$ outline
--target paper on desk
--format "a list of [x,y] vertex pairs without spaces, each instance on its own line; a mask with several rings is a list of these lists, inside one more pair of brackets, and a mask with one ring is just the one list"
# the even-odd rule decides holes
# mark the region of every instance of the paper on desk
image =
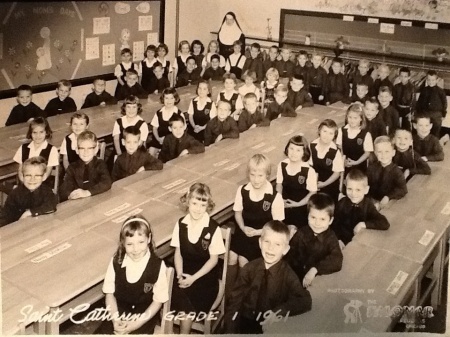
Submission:
[[137,215],[143,211],[141,208],[137,208],[133,210],[113,220],[111,220],[115,223],[119,223],[123,222],[129,217]]
[[225,160],[220,161],[213,164],[214,167],[217,167],[222,166],[230,161],[229,159],[225,159]]
[[127,203],[125,203],[121,205],[104,213],[105,216],[110,216],[115,214],[131,206],[131,204]]
[[427,246],[431,241],[435,235],[435,233],[428,230],[427,229],[421,238],[418,242],[422,245]]
[[263,153],[267,153],[272,151],[277,148],[275,146],[271,146],[269,147],[268,147],[262,150],[261,152]]
[[450,215],[450,202],[447,202],[443,209],[441,210],[441,214],[446,215]]
[[24,250],[29,254],[32,253],[49,245],[52,243],[50,240],[46,239]]
[[42,254],[31,260],[32,263],[39,263],[48,259],[66,250],[72,246],[70,243],[66,242],[47,252]]
[[258,149],[266,145],[264,144],[266,143],[262,142],[260,143],[255,145],[250,148],[254,149]]
[[396,294],[407,278],[409,274],[400,270],[397,274],[393,281],[391,283],[386,290],[388,292],[392,294],[392,295],[396,295]]
[[170,189],[187,181],[184,179],[179,179],[171,183],[164,186],[163,185],[163,189]]
[[233,170],[241,165],[240,163],[235,163],[231,165],[224,168],[224,170],[230,171]]

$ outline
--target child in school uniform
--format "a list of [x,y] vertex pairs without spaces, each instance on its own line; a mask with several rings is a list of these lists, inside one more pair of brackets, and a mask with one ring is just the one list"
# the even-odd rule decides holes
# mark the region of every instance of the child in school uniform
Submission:
[[46,161],[42,156],[28,158],[22,165],[21,170],[22,170],[23,182],[13,189],[7,198],[3,207],[0,212],[0,227],[30,216],[34,217],[55,212],[57,203],[57,198],[50,187],[45,184],[42,184],[44,175],[47,167]]
[[219,56],[219,62],[218,67],[220,68],[224,68],[226,63],[226,62],[225,58],[221,55],[220,54],[219,45],[217,41],[215,40],[211,40],[208,45],[207,50],[207,52],[202,62],[202,67],[205,69],[209,68],[211,65],[212,67],[211,58],[214,54]]
[[323,55],[317,54],[312,54],[312,64],[313,66],[308,69],[308,76],[307,81],[310,93],[315,104],[325,104],[324,99],[324,88],[327,75],[327,71],[322,67]]
[[324,87],[324,96],[325,104],[328,105],[340,101],[344,103],[349,103],[349,85],[345,76],[341,71],[342,69],[343,63],[342,59],[338,58],[333,58],[331,66],[331,70],[327,75]]
[[192,41],[190,51],[196,62],[196,67],[199,69],[203,70],[203,60],[205,56],[204,54],[205,48],[202,42],[201,41],[196,39]]
[[308,89],[307,77],[308,75],[308,69],[310,66],[310,64],[308,60],[308,55],[306,51],[304,50],[300,50],[298,55],[297,58],[297,63],[294,69],[294,77],[300,75],[304,78],[303,83],[306,89]]
[[115,319],[103,321],[99,328],[94,332],[97,334],[152,334],[158,321],[161,307],[169,298],[169,285],[166,275],[167,269],[164,261],[156,255],[152,229],[149,223],[145,218],[138,216],[132,216],[125,220],[120,231],[118,248],[108,265],[102,289],[106,296],[105,299],[106,309],[109,315]]
[[311,310],[312,301],[309,292],[303,288],[301,282],[289,265],[282,257],[289,251],[289,239],[290,235],[288,227],[280,221],[271,220],[264,224],[259,242],[260,257],[246,264],[242,270],[237,281],[232,290],[231,296],[226,306],[224,321],[225,325],[225,333],[258,334],[263,333],[264,327],[274,322],[277,315],[283,315],[295,316]]
[[63,158],[63,165],[64,169],[67,169],[70,163],[76,162],[79,158],[77,147],[77,136],[87,129],[89,124],[89,116],[82,112],[76,112],[71,116],[70,123],[71,130],[72,132],[63,139],[60,149],[60,153]]
[[276,64],[276,70],[277,68],[279,74],[279,78],[282,83],[287,85],[288,81],[289,83],[289,78],[294,75],[294,71],[295,65],[291,60],[291,53],[292,55],[291,49],[287,48],[281,48],[281,60],[278,60]]
[[154,157],[146,151],[140,151],[139,147],[141,134],[140,129],[136,126],[128,126],[124,131],[124,137],[121,141],[125,147],[126,151],[119,155],[115,161],[111,175],[113,182],[131,175],[141,172],[151,170],[162,170],[163,166],[162,162]]
[[[181,202],[185,207],[188,214],[177,221],[172,235],[171,246],[176,248],[174,258],[176,274],[173,291],[172,302],[172,307],[176,312],[195,313],[201,312],[208,313],[217,296],[219,289],[219,282],[218,255],[225,253],[225,247],[218,223],[209,216],[214,206],[210,189],[206,184],[196,183],[190,187],[188,192],[181,198]],[[180,321],[180,334],[189,334],[194,320],[188,318]]]
[[231,107],[232,115],[235,120],[238,120],[240,114],[242,109],[243,109],[243,105],[241,97],[236,89],[235,89],[237,84],[237,80],[235,75],[231,73],[232,74],[226,74],[223,76],[224,90],[220,91],[217,97],[216,104],[220,101],[225,101],[230,103]]
[[154,74],[154,77],[152,78],[149,86],[150,94],[158,94],[162,92],[166,89],[170,87],[170,82],[164,75],[164,69],[162,65],[162,64],[157,61],[153,64],[152,70]]
[[224,76],[225,72],[224,68],[220,66],[220,59],[222,56],[217,54],[213,54],[210,58],[209,62],[210,66],[205,70],[202,76],[203,79],[207,80],[218,81],[222,81]]
[[435,70],[430,70],[427,74],[426,84],[421,88],[419,97],[417,103],[417,112],[425,115],[429,116],[432,124],[431,134],[432,134],[439,138],[442,121],[446,117],[447,111],[447,100],[446,95],[444,89],[440,88],[437,84],[438,75]]
[[5,123],[5,126],[8,126],[16,124],[29,122],[33,119],[39,117],[45,117],[45,112],[32,101],[32,90],[31,86],[27,85],[20,85],[17,90],[17,100],[18,104],[12,109]]
[[75,102],[71,97],[69,97],[71,90],[72,85],[70,81],[65,80],[58,81],[56,92],[57,96],[49,101],[44,110],[47,118],[49,117],[71,112],[75,112],[77,109]]
[[[164,77],[165,77],[171,81],[171,77],[170,79],[169,77],[169,73],[171,73],[172,69],[170,65],[170,61],[166,57],[169,51],[168,47],[166,44],[162,43],[158,45],[157,50],[157,58],[156,56],[157,61],[161,63],[163,67],[164,71]],[[171,86],[173,86],[173,83],[171,82]]]
[[410,130],[411,126],[410,122],[411,114],[415,109],[416,99],[415,94],[415,90],[414,85],[410,82],[411,74],[410,69],[406,67],[402,67],[399,71],[399,76],[400,82],[394,85],[393,92],[393,105],[399,114],[400,120],[400,124],[401,128]]
[[168,88],[162,91],[160,98],[160,101],[163,105],[155,114],[150,124],[153,132],[149,151],[152,156],[157,157],[160,150],[164,141],[164,137],[170,134],[169,122],[170,118],[174,115],[178,115],[183,116],[181,110],[176,106],[180,101],[179,96],[175,88]]
[[256,127],[262,126],[261,124],[263,121],[264,117],[261,111],[258,100],[257,96],[253,93],[247,93],[244,97],[243,101],[244,103],[244,108],[242,112],[239,117],[238,126],[239,132],[243,132],[249,129]]
[[339,179],[341,172],[344,172],[344,164],[342,155],[334,141],[338,131],[337,123],[330,119],[325,119],[319,124],[318,131],[319,137],[310,143],[311,156],[310,160],[310,164],[318,174],[318,180],[317,187],[320,192],[327,193],[333,200],[336,204],[339,194]]
[[76,199],[83,198],[98,194],[103,193],[111,189],[112,181],[106,163],[102,160],[97,158],[96,154],[98,150],[98,143],[96,135],[90,131],[83,131],[77,138],[78,151],[80,159],[72,164],[68,167],[62,184],[60,188],[60,200],[63,201],[70,199]]
[[310,166],[308,162],[310,158],[310,152],[307,140],[304,136],[299,135],[291,138],[285,148],[284,153],[288,158],[279,163],[277,171],[276,186],[277,192],[281,194],[283,198],[285,210],[285,218],[284,222],[289,226],[294,226],[298,228],[307,224],[307,213],[306,206],[311,196],[317,192],[317,174],[314,169]]
[[183,73],[186,68],[186,62],[187,60],[191,55],[189,42],[187,40],[183,40],[179,42],[178,47],[179,55],[174,59],[173,64],[173,86],[176,86],[178,83],[178,78],[179,74]]
[[346,115],[346,125],[338,130],[338,133],[336,141],[336,145],[340,148],[345,159],[344,165],[346,174],[352,168],[357,168],[364,172],[367,170],[367,161],[370,155],[373,151],[373,142],[372,137],[366,126],[366,119],[364,113],[363,105],[360,103],[353,103],[348,107]]
[[[59,156],[57,148],[48,142],[52,137],[52,131],[47,120],[41,117],[39,117],[34,119],[30,122],[26,137],[32,142],[21,145],[16,152],[13,158],[16,163],[20,164],[18,172],[19,181],[23,181],[23,175],[22,164],[29,158],[40,156],[44,158],[47,162],[47,167],[43,179],[45,182],[50,175],[53,168],[59,165]],[[50,179],[47,184],[51,184]]]
[[384,64],[380,64],[377,70],[378,74],[378,78],[374,80],[372,95],[374,96],[378,95],[379,91],[379,89],[383,86],[388,86],[392,93],[393,87],[393,85],[389,78],[390,73],[390,69],[388,65]]
[[241,97],[242,100],[246,94],[249,93],[253,93],[257,96],[258,102],[260,98],[260,89],[254,84],[256,80],[256,74],[254,71],[246,70],[242,76],[243,81],[244,79],[244,84],[240,87],[239,87],[238,91]]
[[267,70],[266,74],[266,78],[263,82],[262,81],[260,86],[262,94],[262,98],[264,105],[264,109],[267,110],[268,106],[273,102],[275,101],[275,90],[279,83],[279,74],[277,69],[273,67]]
[[179,72],[177,78],[176,87],[181,87],[191,85],[196,85],[201,79],[200,72],[201,74],[201,68],[196,67],[196,62],[194,57],[193,56],[189,56],[186,61],[186,66],[183,71]]
[[276,68],[277,58],[279,55],[279,50],[278,46],[274,45],[272,45],[269,49],[268,56],[263,62],[263,74],[267,74],[267,71],[271,68]]
[[262,122],[263,126],[268,126],[272,120],[282,117],[296,117],[297,115],[292,106],[287,101],[288,89],[284,84],[279,84],[275,90],[275,101],[269,104],[263,123]]
[[313,107],[314,103],[311,96],[307,90],[307,88],[305,85],[305,77],[300,74],[295,74],[290,80],[289,86],[290,88],[288,93],[287,102],[297,111],[305,107]]
[[189,126],[188,131],[194,138],[203,143],[205,139],[205,130],[209,121],[213,118],[217,116],[217,112],[215,103],[211,100],[211,89],[208,81],[200,80],[197,86],[197,97],[191,100],[188,110]]
[[[235,267],[238,262],[240,268],[249,262],[261,256],[260,250],[258,246],[258,239],[261,234],[263,225],[270,220],[284,220],[284,206],[282,197],[274,188],[269,181],[271,169],[271,164],[268,158],[262,154],[256,154],[249,160],[248,167],[248,175],[250,182],[238,188],[233,208],[237,225],[231,241],[229,264]],[[233,273],[237,274],[237,267]]]
[[138,66],[133,63],[132,60],[132,52],[129,48],[125,48],[120,51],[121,57],[121,63],[120,63],[115,67],[114,74],[117,79],[118,82],[116,87],[114,96],[118,99],[120,99],[118,96],[119,91],[121,87],[125,85],[126,79],[126,74],[128,70],[133,70],[137,71],[138,67]]
[[361,82],[356,84],[356,88],[354,85],[353,89],[351,89],[355,91],[355,95],[352,95],[351,100],[352,103],[359,102],[363,104],[370,98],[369,93],[368,85],[365,83]]
[[151,85],[155,77],[153,65],[158,62],[156,58],[157,49],[155,45],[148,45],[145,51],[144,56],[145,57],[139,64],[138,73],[141,80],[140,84],[147,93],[153,93],[154,91]]
[[346,194],[337,204],[335,214],[335,218],[332,227],[339,240],[339,244],[343,247],[351,241],[354,235],[358,234],[362,230],[367,229],[382,230],[386,230],[391,226],[385,216],[379,213],[370,197],[367,196],[369,189],[368,178],[366,174],[357,169],[353,169],[346,175]]
[[381,114],[385,123],[387,127],[387,134],[393,135],[400,126],[399,118],[399,114],[397,110],[390,104],[393,98],[391,89],[387,86],[383,86],[379,88],[378,99],[380,103],[380,107],[379,114]]
[[126,72],[125,83],[119,89],[116,96],[118,100],[124,100],[128,97],[132,95],[142,99],[148,98],[148,94],[142,87],[138,82],[138,74],[136,70],[131,69]]
[[370,188],[368,193],[375,201],[375,205],[378,210],[383,207],[392,199],[400,199],[405,196],[408,192],[404,175],[400,169],[392,160],[395,154],[395,149],[391,139],[387,136],[378,136],[374,142],[374,151],[378,161],[369,163],[367,171],[368,181]]
[[322,193],[318,193],[311,196],[308,202],[308,225],[297,230],[290,241],[291,248],[286,257],[291,267],[296,273],[305,288],[309,287],[317,275],[326,275],[335,273],[341,270],[343,261],[343,256],[336,235],[329,225],[333,224],[335,205],[332,199],[326,194]]
[[246,56],[242,54],[241,50],[242,48],[242,43],[240,40],[236,40],[233,44],[233,53],[229,55],[228,59],[226,61],[225,69],[226,73],[233,74],[237,77],[235,78],[241,78],[243,72],[242,70],[246,61]]
[[358,65],[358,70],[355,72],[352,83],[352,101],[356,101],[357,99],[357,85],[360,84],[364,84],[367,86],[369,97],[370,97],[375,94],[372,94],[373,80],[372,76],[368,73],[370,66],[370,65],[369,61],[365,59],[360,59]]
[[164,163],[180,156],[184,156],[190,154],[196,154],[205,152],[205,146],[200,142],[186,132],[186,122],[183,116],[174,113],[169,120],[169,129],[171,133],[165,136],[159,156],[159,159]]
[[[248,71],[254,72],[256,76],[256,81],[261,82],[264,78],[263,66],[263,62],[260,55],[261,46],[257,43],[252,43],[250,47],[250,58],[247,58],[242,69],[242,74],[244,74]],[[245,80],[244,76],[242,79]]]
[[370,98],[365,102],[363,110],[364,110],[364,114],[366,118],[367,131],[371,133],[372,139],[375,139],[380,136],[387,135],[387,128],[385,123],[379,111],[379,104],[378,100],[374,98]]
[[440,143],[438,138],[430,133],[432,127],[431,120],[430,116],[420,115],[415,115],[415,121],[413,124],[414,128],[417,132],[417,134],[413,135],[413,147],[419,154],[425,162],[432,161],[444,161],[444,154],[443,149]]
[[394,156],[393,161],[399,168],[403,170],[405,178],[407,178],[411,175],[418,174],[431,175],[431,170],[429,166],[413,148],[413,140],[411,132],[407,130],[399,129],[395,131],[394,139],[395,149],[396,151]]
[[141,131],[141,145],[145,145],[148,135],[149,131],[148,126],[145,122],[140,115],[142,112],[142,105],[139,101],[138,97],[132,95],[125,98],[121,108],[121,113],[124,117],[119,118],[115,121],[112,135],[114,142],[114,147],[117,155],[121,154],[126,150],[121,140],[123,139],[123,130],[127,127],[132,125],[136,125]]
[[229,102],[219,101],[217,105],[217,115],[209,120],[206,125],[204,136],[204,143],[206,147],[212,144],[220,141],[227,138],[234,139],[239,138],[239,131],[237,123],[230,115],[231,111],[231,106]]
[[81,109],[97,106],[101,106],[110,105],[116,104],[117,102],[116,98],[114,97],[105,90],[106,85],[106,81],[101,78],[96,78],[93,82],[93,89],[92,87],[93,92],[89,93],[86,97]]

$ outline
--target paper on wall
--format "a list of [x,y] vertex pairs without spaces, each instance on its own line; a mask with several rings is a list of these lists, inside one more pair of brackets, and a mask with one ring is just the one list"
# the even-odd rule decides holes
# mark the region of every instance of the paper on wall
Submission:
[[116,64],[115,63],[115,44],[107,44],[102,46],[102,66],[107,66]]
[[381,23],[380,26],[380,33],[393,34],[394,34],[395,30],[395,25],[393,24],[385,23]]
[[149,45],[153,45],[158,46],[159,42],[159,34],[157,32],[153,32],[151,33],[147,33],[147,46]]
[[139,61],[143,60],[144,56],[144,50],[145,48],[144,41],[136,41],[134,42],[133,43],[133,62]]
[[99,37],[93,37],[91,38],[85,38],[86,46],[85,50],[86,56],[86,60],[90,60],[97,59],[100,57],[99,52]]
[[143,31],[152,30],[152,16],[150,15],[146,16],[139,16],[138,23],[138,31]]
[[93,33],[94,35],[99,34],[109,34],[110,32],[110,17],[103,17],[99,18],[93,18]]

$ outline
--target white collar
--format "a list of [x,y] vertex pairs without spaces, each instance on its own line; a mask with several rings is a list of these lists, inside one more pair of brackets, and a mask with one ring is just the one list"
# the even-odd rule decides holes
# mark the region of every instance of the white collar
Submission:
[[[204,214],[197,224],[201,226],[201,228],[207,227],[209,226],[210,218],[209,214],[206,211]],[[182,222],[186,224],[188,227],[190,226],[193,227],[190,214],[189,213],[183,218]]]
[[[44,149],[48,146],[48,142],[46,139],[37,149],[36,151]],[[33,141],[29,143],[28,146],[29,149],[34,149],[34,143]]]
[[[207,96],[206,98],[206,102],[212,102],[211,98]],[[197,96],[192,100],[197,101],[199,101],[200,97],[199,99],[199,96]]]
[[121,265],[121,268],[124,268],[128,266],[134,265],[138,265],[147,264],[150,258],[150,252],[147,248],[147,251],[143,257],[138,261],[133,261],[126,253],[123,260],[123,261]]
[[[270,182],[266,181],[266,182],[265,186],[261,188],[263,190],[264,194],[273,194],[274,192],[272,185],[271,186]],[[244,186],[244,189],[250,191],[255,190],[250,182]]]
[[[332,141],[326,148],[328,149],[332,148],[333,149],[337,149],[337,147],[334,141]],[[320,139],[318,138],[313,141],[310,143],[319,144]]]
[[219,39],[223,44],[228,45],[232,45],[234,41],[238,40],[241,36],[242,32],[240,28],[238,26],[236,22],[232,23],[234,24],[230,26],[224,22],[223,22],[218,35]]

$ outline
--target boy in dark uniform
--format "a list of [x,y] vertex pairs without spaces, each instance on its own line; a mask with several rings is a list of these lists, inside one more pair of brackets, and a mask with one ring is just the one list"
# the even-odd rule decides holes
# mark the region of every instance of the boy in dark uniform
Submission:
[[386,126],[382,117],[379,113],[379,103],[376,99],[372,98],[366,101],[364,105],[364,114],[366,118],[367,128],[371,135],[372,135],[372,139],[376,139],[378,137],[383,135],[387,135],[387,130]]
[[276,68],[277,58],[279,54],[279,47],[274,45],[269,48],[268,56],[263,62],[263,73],[266,74],[269,69],[272,68]]
[[378,95],[379,91],[379,89],[383,86],[388,86],[392,92],[393,88],[393,84],[392,83],[389,79],[390,71],[389,67],[385,64],[381,64],[378,68],[378,76],[379,76],[374,82],[373,87],[372,96],[374,96]]
[[211,66],[205,70],[204,74],[203,75],[203,79],[208,80],[218,81],[222,81],[223,79],[223,75],[225,74],[225,70],[224,69],[220,67],[220,56],[217,54],[215,54],[211,56]]
[[300,50],[297,59],[298,64],[295,66],[294,71],[294,77],[300,75],[303,77],[304,87],[305,85],[306,91],[308,88],[307,78],[308,74],[308,70],[311,65],[308,60],[308,55],[306,51],[304,50]]
[[380,103],[380,109],[379,113],[382,116],[387,128],[388,135],[393,135],[400,126],[399,119],[399,114],[397,110],[390,104],[393,98],[391,89],[387,86],[383,86],[379,88],[378,99]]
[[413,146],[415,151],[417,151],[424,161],[444,161],[444,154],[443,149],[438,138],[430,133],[432,126],[429,116],[421,115],[415,116],[415,121],[413,125],[417,132],[417,134],[413,136]]
[[165,89],[170,87],[170,82],[164,75],[164,69],[161,63],[157,61],[153,64],[152,69],[154,76],[150,79],[149,88],[149,93],[152,94],[157,94],[162,93]]
[[282,48],[281,51],[281,55],[282,59],[277,61],[276,66],[277,71],[278,69],[279,75],[280,82],[287,85],[287,81],[288,82],[290,77],[294,75],[294,71],[295,65],[290,59],[291,55],[291,50],[288,48]]
[[393,105],[398,112],[401,120],[400,124],[401,128],[405,129],[410,130],[411,127],[409,118],[411,118],[411,113],[415,108],[415,89],[413,85],[410,80],[410,70],[406,67],[402,67],[399,71],[400,82],[394,85],[393,92]]
[[305,85],[305,77],[299,74],[295,74],[290,81],[290,88],[288,94],[287,101],[290,105],[292,107],[297,111],[305,107],[313,107],[314,103]]
[[228,102],[220,101],[217,105],[217,116],[208,121],[205,131],[204,142],[205,146],[208,146],[214,143],[218,142],[223,139],[230,138],[234,139],[239,138],[239,131],[237,123],[230,115],[231,111],[231,106]]
[[28,121],[37,117],[45,117],[44,111],[34,103],[32,101],[32,90],[31,86],[27,85],[20,85],[17,90],[17,100],[18,104],[12,109],[10,114],[8,118],[5,123],[5,126],[9,126],[15,124],[24,123]]
[[196,68],[196,61],[194,57],[193,56],[189,56],[186,60],[186,69],[181,72],[178,76],[176,87],[181,87],[191,85],[196,85],[201,78],[200,74],[201,72],[201,68]]
[[49,101],[44,110],[48,118],[49,117],[70,112],[75,112],[77,109],[75,102],[71,97],[69,97],[71,90],[71,82],[67,80],[59,80],[56,91],[57,97],[56,97]]
[[102,105],[101,106],[116,104],[117,102],[116,98],[114,97],[105,90],[106,83],[104,79],[100,78],[96,78],[93,83],[93,92],[87,95],[81,109]]
[[356,89],[358,84],[365,84],[367,87],[369,96],[372,96],[373,79],[369,73],[368,73],[370,65],[370,63],[365,59],[361,59],[359,62],[358,69],[355,73],[352,83],[352,101],[356,101],[357,99],[357,91]]
[[250,53],[251,57],[246,59],[246,60],[242,69],[242,73],[243,75],[248,71],[254,71],[256,74],[256,79],[258,83],[262,81],[264,78],[263,66],[263,62],[260,56],[260,52],[261,46],[257,43],[252,43],[250,49]]
[[368,179],[366,174],[357,169],[352,169],[346,177],[346,196],[339,200],[336,208],[334,221],[332,227],[340,242],[341,247],[348,244],[357,233],[364,229],[387,230],[390,226],[386,217],[378,212],[371,198],[366,196],[369,191]]
[[324,104],[324,87],[327,75],[326,70],[322,66],[323,56],[318,54],[313,54],[312,58],[312,62],[313,66],[308,70],[308,75],[307,82],[309,87],[309,91],[315,104]]
[[243,132],[251,128],[259,127],[264,117],[262,113],[255,93],[247,93],[244,97],[243,102],[244,100],[244,107],[245,107],[239,117],[238,122],[238,126],[239,132]]
[[334,58],[331,67],[332,69],[327,76],[325,83],[324,90],[324,98],[326,105],[328,105],[340,101],[344,103],[349,103],[349,86],[346,78],[342,72],[341,73],[343,61],[338,58]]
[[431,170],[429,166],[421,157],[418,153],[413,150],[412,145],[412,135],[410,131],[401,129],[397,129],[395,133],[394,139],[396,152],[393,161],[396,164],[404,171],[404,175],[406,179],[409,175],[420,174],[429,175],[431,174]]
[[370,98],[369,94],[368,85],[365,83],[360,82],[362,83],[356,83],[356,89],[354,86],[353,88],[354,93],[355,91],[355,95],[352,95],[351,99],[352,103],[356,102],[360,102],[363,104]]
[[281,117],[296,117],[297,115],[293,108],[287,101],[288,90],[286,86],[279,84],[275,90],[275,101],[270,104],[267,111],[265,118],[261,125],[266,126],[270,125],[270,122],[275,119]]
[[115,67],[114,74],[116,77],[118,82],[116,87],[114,96],[118,99],[118,94],[120,87],[124,86],[126,81],[126,74],[128,70],[135,70],[137,74],[138,66],[133,63],[132,60],[132,52],[129,48],[125,48],[120,51],[121,57],[121,63],[120,63]]
[[220,91],[217,98],[216,105],[220,101],[230,102],[231,106],[232,116],[237,120],[240,114],[243,107],[242,99],[237,90],[235,90],[237,83],[237,79],[235,75],[231,73],[232,74],[225,74],[223,77],[224,86],[224,90]]
[[138,82],[138,74],[136,70],[131,69],[126,72],[125,84],[119,88],[116,96],[118,100],[123,100],[128,97],[132,95],[142,99],[148,98],[148,94],[142,87]]

